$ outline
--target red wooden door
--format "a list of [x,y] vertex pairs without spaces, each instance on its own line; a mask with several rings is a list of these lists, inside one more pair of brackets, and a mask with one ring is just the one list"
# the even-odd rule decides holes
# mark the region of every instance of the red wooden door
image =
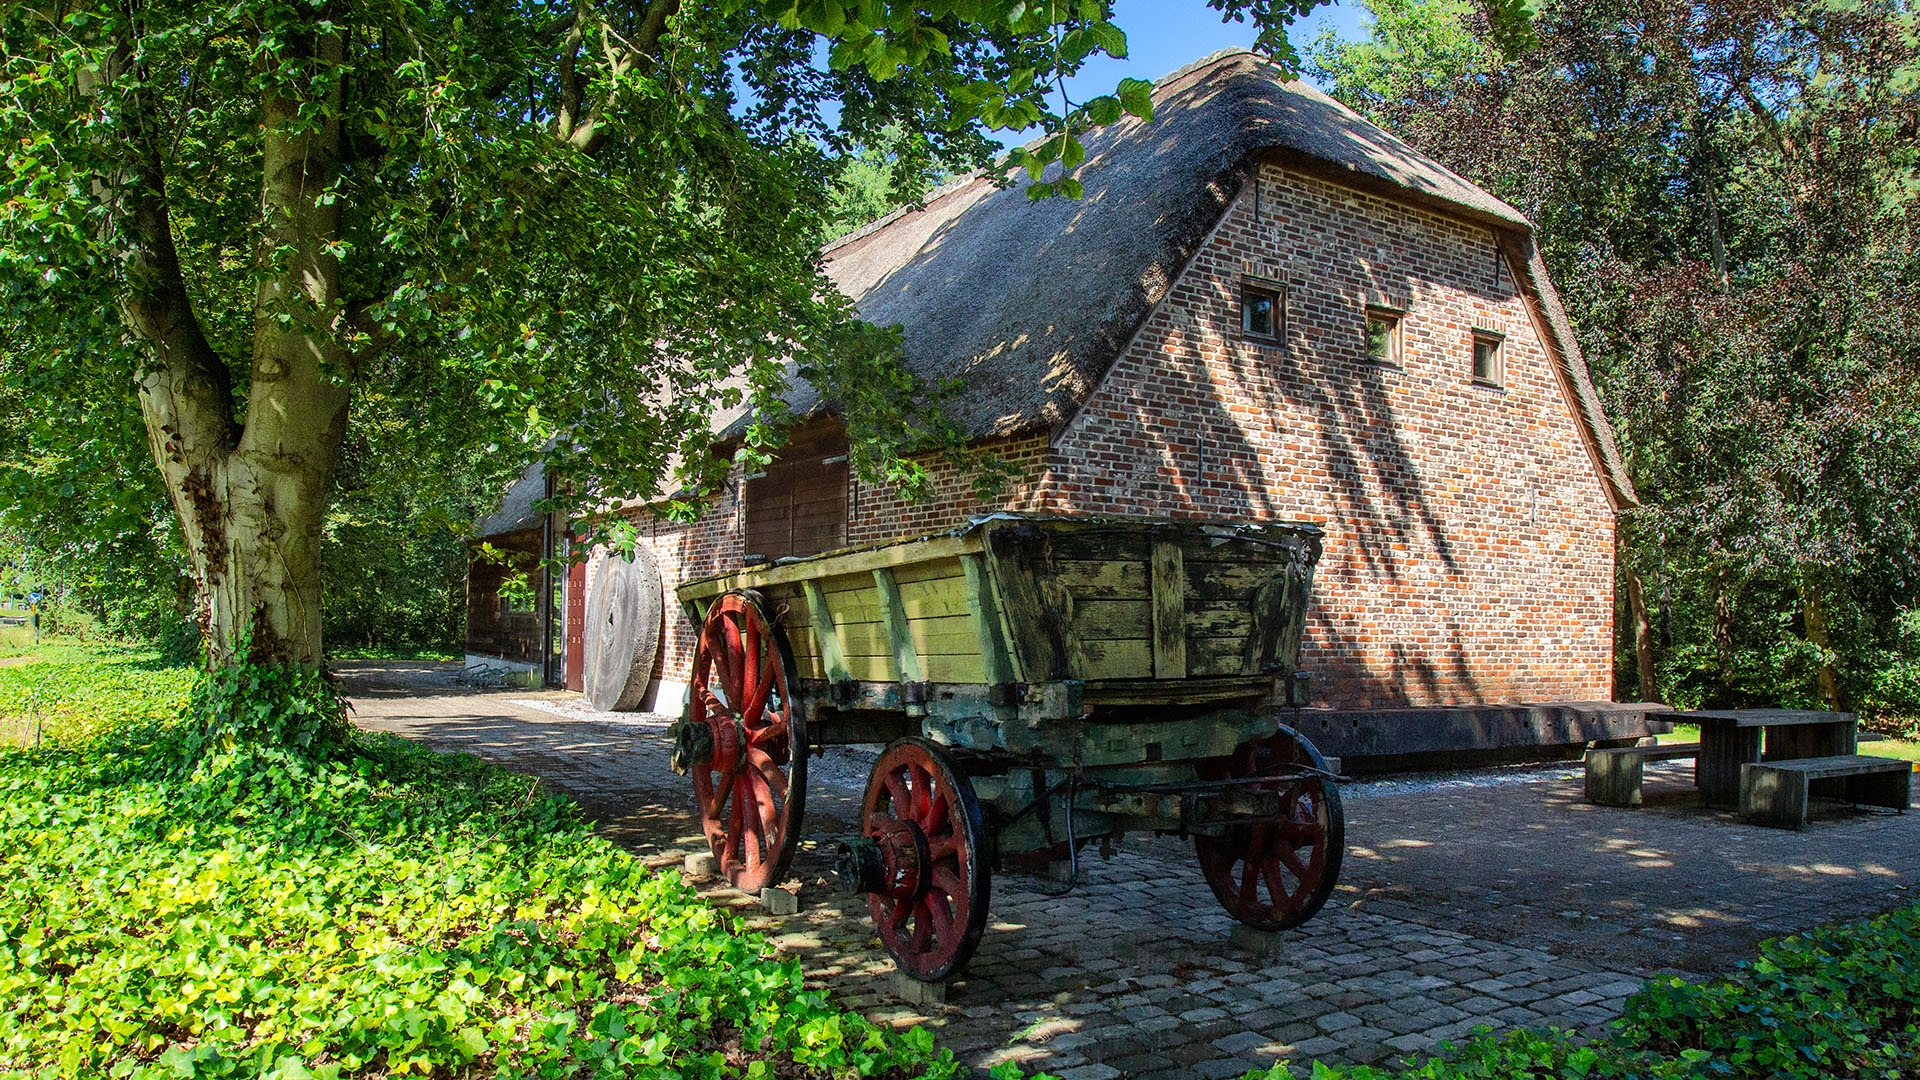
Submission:
[[583,692],[584,643],[586,600],[586,566],[583,561],[570,564],[567,572],[565,595],[565,686],[569,691]]

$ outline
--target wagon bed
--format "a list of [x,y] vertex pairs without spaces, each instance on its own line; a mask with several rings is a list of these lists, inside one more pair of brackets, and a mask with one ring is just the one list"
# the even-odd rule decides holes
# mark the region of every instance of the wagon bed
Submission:
[[885,745],[863,803],[862,834],[844,846],[840,870],[848,887],[868,893],[882,938],[909,976],[943,979],[965,962],[984,922],[989,867],[1073,861],[1080,845],[1138,829],[1192,835],[1213,891],[1245,923],[1279,929],[1312,917],[1338,874],[1341,822],[1335,779],[1312,744],[1279,723],[1279,708],[1303,703],[1307,680],[1297,667],[1306,606],[1322,542],[1315,527],[1286,524],[996,514],[948,533],[753,567],[682,584],[677,595],[700,634],[687,710],[676,730],[675,766],[692,775],[715,858],[737,886],[757,890],[784,875],[803,815],[806,756],[813,747],[856,742]]

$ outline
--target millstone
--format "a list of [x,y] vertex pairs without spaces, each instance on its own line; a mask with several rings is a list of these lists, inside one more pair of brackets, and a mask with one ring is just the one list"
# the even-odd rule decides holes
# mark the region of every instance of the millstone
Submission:
[[636,547],[631,558],[612,552],[597,564],[591,576],[586,631],[587,664],[582,683],[590,705],[600,711],[629,711],[639,707],[647,690],[660,643],[663,607],[660,576],[649,551]]

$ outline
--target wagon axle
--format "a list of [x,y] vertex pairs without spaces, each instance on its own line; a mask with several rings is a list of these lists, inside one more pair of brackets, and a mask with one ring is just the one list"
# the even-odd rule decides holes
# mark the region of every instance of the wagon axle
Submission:
[[678,775],[687,776],[693,769],[704,767],[712,763],[715,746],[712,732],[708,724],[681,723],[673,725],[674,748],[669,759],[670,768]]
[[858,837],[842,844],[834,868],[839,889],[850,895],[872,894],[883,895],[899,901],[913,901],[921,896],[932,879],[931,851],[925,831],[916,822],[882,819],[873,823],[875,835]]

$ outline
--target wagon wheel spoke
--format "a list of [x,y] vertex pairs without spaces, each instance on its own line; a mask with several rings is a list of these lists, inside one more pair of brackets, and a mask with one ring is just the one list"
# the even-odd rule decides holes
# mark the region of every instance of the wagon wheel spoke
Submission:
[[913,901],[913,917],[914,925],[910,944],[914,951],[921,953],[927,952],[933,944],[932,924],[927,900],[924,896]]
[[780,839],[779,808],[769,787],[755,777],[748,779],[748,785],[753,797],[758,816],[759,835],[762,841],[770,847]]
[[951,895],[937,888],[929,891],[924,903],[929,917],[934,938],[940,941],[949,940],[955,923],[954,908]]
[[727,815],[728,825],[725,835],[725,849],[721,860],[724,869],[737,864],[739,840],[744,828],[744,818],[741,801],[737,798],[727,799]]
[[887,810],[890,816],[899,819],[903,819],[909,816],[910,802],[903,773],[890,773],[885,778],[885,787],[889,800]]
[[1263,779],[1248,788],[1278,802],[1272,818],[1254,825],[1194,838],[1204,878],[1221,904],[1243,922],[1264,930],[1286,930],[1312,917],[1326,901],[1336,883],[1342,852],[1343,821],[1337,790],[1318,775],[1281,775],[1302,767],[1324,770],[1324,761],[1308,741],[1289,728],[1280,727],[1273,736],[1244,744],[1226,758],[1218,759],[1198,772],[1206,779]]
[[886,882],[869,895],[870,908],[883,943],[906,975],[927,982],[945,980],[968,961],[984,930],[990,881],[979,853],[992,847],[981,807],[970,783],[949,750],[918,736],[900,739],[887,747],[870,775],[862,807],[863,833],[880,847],[885,869],[876,880]]
[[1275,906],[1285,906],[1290,909],[1296,906],[1293,895],[1281,873],[1278,862],[1270,862],[1265,865],[1263,876],[1268,888],[1270,896]]
[[930,835],[943,831],[951,831],[951,816],[949,804],[945,798],[932,798],[926,815],[921,820],[922,827]]
[[732,885],[752,893],[782,878],[792,857],[804,800],[805,734],[800,706],[784,694],[786,653],[777,627],[764,618],[755,593],[724,593],[709,609],[695,643],[694,686],[683,723],[706,722],[715,735],[713,759],[694,769],[694,787],[710,847]]
[[755,682],[750,685],[741,714],[747,726],[749,740],[756,742],[764,741],[785,733],[786,726],[781,718],[768,712],[767,707],[776,684],[773,655],[769,654],[761,659],[756,670]]
[[958,839],[951,835],[947,835],[936,839],[929,839],[929,860],[936,864],[953,857],[959,853]]
[[1253,859],[1249,858],[1243,861],[1238,896],[1239,908],[1244,911],[1252,909],[1257,902],[1257,876],[1259,872],[1259,864]]
[[764,782],[772,793],[782,799],[786,797],[788,789],[788,779],[780,770],[777,763],[765,751],[755,747],[749,747],[746,756],[756,773]]

